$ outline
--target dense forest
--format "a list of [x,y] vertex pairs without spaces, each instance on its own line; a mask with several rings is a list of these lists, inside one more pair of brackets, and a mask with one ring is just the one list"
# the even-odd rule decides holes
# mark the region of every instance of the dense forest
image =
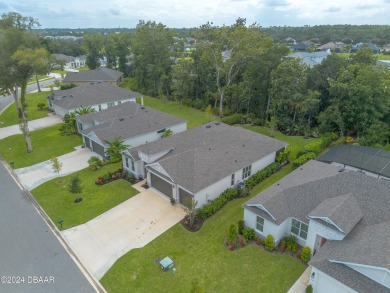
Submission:
[[[99,58],[104,55],[107,59],[107,66],[121,70],[127,74],[125,86],[149,95],[166,99],[176,100],[183,104],[203,110],[210,107],[212,111],[227,120],[233,121],[249,120],[253,123],[261,125],[270,125],[286,133],[313,136],[332,131],[344,136],[354,136],[361,145],[387,145],[390,140],[390,69],[376,65],[376,58],[368,47],[363,47],[348,59],[342,58],[334,54],[330,56],[321,64],[311,68],[296,59],[287,58],[290,49],[278,42],[287,37],[292,37],[298,40],[317,38],[323,42],[350,39],[354,41],[366,39],[379,39],[384,43],[388,43],[390,31],[387,26],[319,26],[298,28],[282,27],[263,28],[258,25],[247,25],[245,19],[239,18],[233,25],[220,27],[207,23],[198,28],[178,31],[152,21],[140,21],[133,32],[117,32],[113,35],[102,32],[84,35],[83,43],[77,43],[81,53],[87,54],[87,64],[91,69],[99,67]],[[51,53],[59,49],[61,40],[43,39],[44,44]]]

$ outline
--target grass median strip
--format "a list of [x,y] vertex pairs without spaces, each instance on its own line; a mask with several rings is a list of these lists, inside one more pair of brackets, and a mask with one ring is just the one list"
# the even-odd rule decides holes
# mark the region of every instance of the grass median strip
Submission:
[[[58,220],[63,220],[63,227],[58,226],[60,230],[70,228],[84,223],[100,215],[137,194],[139,192],[131,187],[130,183],[121,179],[117,180],[102,186],[95,185],[98,176],[108,172],[117,170],[120,164],[106,165],[98,171],[91,171],[87,168],[67,176],[55,178],[47,182],[32,190],[31,192],[36,199],[55,224],[58,224]],[[81,181],[82,193],[75,195],[70,193],[68,187],[72,176],[78,174]],[[79,203],[74,203],[75,197],[81,197],[83,200]]]
[[26,147],[23,136],[22,134],[14,135],[0,140],[0,153],[8,163],[14,162],[14,168],[20,168],[33,165],[50,159],[55,156],[59,156],[73,151],[76,146],[82,145],[82,141],[81,137],[77,135],[65,136],[61,136],[57,125],[53,126],[31,132],[31,136],[33,147],[33,152],[29,153],[26,152]]

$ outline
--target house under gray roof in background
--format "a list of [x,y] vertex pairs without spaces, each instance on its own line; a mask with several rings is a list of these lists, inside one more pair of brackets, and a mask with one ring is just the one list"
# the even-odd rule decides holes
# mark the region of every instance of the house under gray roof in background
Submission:
[[89,82],[105,82],[119,85],[120,84],[123,73],[119,71],[104,67],[93,70],[84,70],[77,72],[68,72],[65,77],[63,81],[65,83],[73,83],[77,84]]
[[322,63],[323,60],[327,58],[331,54],[330,50],[325,50],[327,51],[309,52],[300,52],[292,54],[288,56],[290,58],[301,59],[303,63],[307,64],[309,67],[313,67]]
[[363,146],[359,146],[348,144],[341,144],[336,146],[318,158],[317,160],[328,163],[337,163],[353,167],[362,171],[367,171],[378,175],[386,177],[390,180],[390,152],[381,149],[377,149]]
[[131,100],[142,96],[142,94],[124,89],[117,86],[101,82],[97,82],[93,83],[85,83],[76,87],[66,90],[53,91],[47,98],[49,102],[49,108],[50,105],[59,107],[68,111],[72,111],[82,106],[91,106],[101,104],[105,104],[110,102]]

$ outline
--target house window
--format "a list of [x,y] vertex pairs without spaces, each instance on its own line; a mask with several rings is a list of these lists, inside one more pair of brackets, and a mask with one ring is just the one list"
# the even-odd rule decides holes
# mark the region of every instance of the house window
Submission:
[[231,176],[231,186],[233,186],[235,182],[235,174],[234,172]]
[[107,107],[110,108],[114,106],[115,104],[115,102],[109,102],[108,104],[107,102]]
[[308,232],[308,225],[293,218],[292,221],[291,229],[291,233],[301,238],[306,240]]
[[251,175],[251,165],[248,166],[243,169],[242,180],[243,178],[243,180],[247,178]]
[[158,134],[162,133],[167,129],[163,128],[165,129],[158,130],[157,133]]
[[131,167],[132,171],[135,171],[135,167],[134,162],[135,161],[131,160]]
[[129,162],[127,157],[125,157],[125,165],[128,169],[129,167]]
[[264,224],[264,219],[258,216],[257,215],[256,224],[256,229],[262,232],[263,232]]
[[102,110],[101,105],[98,105],[98,110],[101,111]]

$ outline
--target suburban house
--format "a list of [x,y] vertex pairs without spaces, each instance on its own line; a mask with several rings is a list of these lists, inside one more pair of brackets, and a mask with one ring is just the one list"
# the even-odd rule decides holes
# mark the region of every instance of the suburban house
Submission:
[[373,54],[379,54],[381,50],[382,49],[375,44],[370,42],[362,43],[364,42],[360,42],[352,46],[351,52],[354,53],[358,51],[361,47],[365,45],[369,47],[372,50]]
[[220,122],[212,122],[193,129],[173,135],[163,139],[123,151],[123,168],[139,177],[146,178],[149,186],[160,193],[178,202],[183,203],[192,198],[198,201],[198,207],[216,198],[227,188],[236,186],[240,182],[244,181],[250,176],[275,161],[276,153],[286,147],[286,143],[239,127],[230,126]]
[[310,247],[313,255],[309,263],[312,267],[310,281],[316,293],[326,293],[331,292],[346,293],[357,292],[361,293],[382,292],[390,292],[390,246],[388,245],[390,232],[390,182],[361,173],[318,161],[309,161],[256,196],[243,204],[245,225],[254,229],[257,234],[264,237],[269,234],[273,234],[276,244],[286,235],[295,235],[300,245]]
[[99,112],[82,115],[76,117],[76,121],[78,129],[83,138],[84,145],[99,155],[103,158],[107,158],[105,152],[109,144],[105,141],[111,141],[119,137],[123,140],[124,144],[129,146],[136,147],[143,144],[161,139],[161,137],[165,130],[169,129],[174,133],[184,132],[187,128],[187,121],[177,117],[155,110],[133,102],[127,102]]
[[305,41],[303,42],[295,43],[291,46],[290,50],[293,51],[299,51],[303,52],[309,50],[310,48],[313,44],[309,41]]
[[93,108],[97,111],[100,111],[128,101],[136,102],[136,98],[140,97],[143,105],[143,96],[139,93],[127,90],[114,85],[100,82],[96,82],[94,83],[86,83],[67,90],[54,91],[46,98],[48,102],[48,108],[54,111],[59,116],[63,118],[65,114],[73,112],[79,108],[89,106]]
[[287,56],[290,58],[301,59],[301,62],[306,64],[310,67],[313,67],[317,65],[322,63],[323,60],[327,58],[331,54],[330,50],[325,50],[327,51],[310,52],[312,53],[306,52],[298,52]]
[[65,70],[70,69],[75,69],[86,66],[85,65],[86,59],[86,56],[84,55],[76,57],[66,55],[62,54],[52,54],[57,60],[61,60],[65,62],[64,68]]
[[324,51],[328,50],[338,52],[342,52],[343,50],[346,46],[343,42],[329,42],[327,43],[322,45],[318,47],[317,46],[317,51]]
[[108,68],[104,67],[99,68],[94,70],[84,70],[77,72],[68,72],[64,78],[63,82],[69,84],[75,84],[80,85],[85,83],[96,82],[104,82],[112,84],[120,85],[122,80],[123,74],[122,72]]

